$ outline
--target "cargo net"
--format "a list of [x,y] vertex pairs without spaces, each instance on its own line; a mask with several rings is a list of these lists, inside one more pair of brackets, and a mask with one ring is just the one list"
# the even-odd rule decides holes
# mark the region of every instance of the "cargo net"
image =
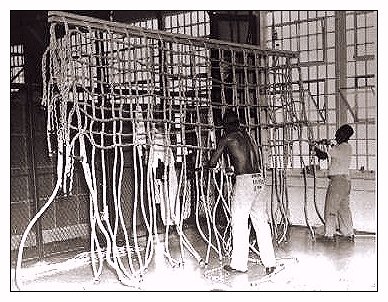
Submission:
[[[288,233],[289,221],[286,169],[296,166],[293,148],[298,148],[301,155],[306,147],[305,140],[311,139],[311,131],[307,122],[298,66],[298,57],[293,52],[265,51],[255,47],[143,29],[122,24],[57,12],[49,14],[50,30],[50,45],[43,59],[43,75],[44,81],[43,104],[47,110],[47,138],[49,153],[57,156],[57,183],[50,198],[30,223],[22,239],[17,266],[20,270],[25,238],[35,222],[50,205],[61,189],[65,194],[71,192],[74,166],[77,162],[81,165],[90,195],[91,260],[95,279],[99,278],[105,261],[115,270],[121,282],[130,286],[143,275],[155,254],[160,253],[174,266],[182,265],[185,251],[195,257],[200,265],[207,265],[212,251],[221,260],[231,254],[230,203],[233,179],[228,157],[223,157],[217,170],[204,169],[222,133],[221,118],[226,109],[233,108],[238,114],[242,125],[260,145],[262,165],[269,189],[268,210],[274,243],[285,242]],[[191,218],[207,247],[206,251],[199,252],[185,233],[184,222]],[[169,250],[171,228],[179,237],[180,255],[172,255]],[[132,194],[124,194],[124,180],[130,174]],[[297,165],[302,168],[310,157],[299,156]],[[255,241],[250,244],[251,251],[259,258]],[[123,209],[132,206],[132,213],[128,218]],[[163,223],[158,225],[158,216]]]

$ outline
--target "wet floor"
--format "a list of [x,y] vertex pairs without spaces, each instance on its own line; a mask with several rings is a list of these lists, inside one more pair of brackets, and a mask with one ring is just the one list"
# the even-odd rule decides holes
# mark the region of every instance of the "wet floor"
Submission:
[[[280,246],[276,247],[278,269],[271,277],[265,276],[264,268],[254,259],[255,255],[250,258],[249,269],[247,273],[229,273],[222,269],[223,265],[228,264],[228,259],[220,260],[214,252],[210,255],[209,262],[205,267],[201,267],[198,262],[187,250],[183,252],[184,266],[172,267],[168,261],[160,253],[156,254],[142,279],[128,287],[120,282],[114,270],[105,265],[98,281],[93,280],[92,268],[86,256],[82,257],[78,256],[52,260],[28,265],[22,271],[19,287],[21,291],[377,291],[377,263],[376,238],[372,235],[357,235],[354,243],[343,241],[332,243],[314,242],[306,228],[300,227],[291,227],[288,241]],[[186,233],[191,242],[201,255],[206,255],[206,245],[194,229],[187,229]],[[179,241],[172,236],[170,242],[170,251],[173,256],[179,257]],[[13,281],[11,290],[17,290]]]

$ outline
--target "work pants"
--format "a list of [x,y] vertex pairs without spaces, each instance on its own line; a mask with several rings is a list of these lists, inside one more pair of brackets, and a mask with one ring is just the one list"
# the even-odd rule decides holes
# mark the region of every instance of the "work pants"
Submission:
[[350,236],[354,235],[353,225],[351,212],[349,204],[349,198],[351,187],[351,183],[349,177],[345,175],[336,175],[334,176],[329,176],[329,183],[326,194],[324,215],[325,223],[325,236],[333,236],[338,228],[342,236]]
[[276,265],[276,262],[272,240],[271,232],[268,220],[266,201],[260,196],[263,191],[264,183],[263,177],[259,174],[246,174],[242,175],[237,175],[231,204],[232,228],[232,254],[230,266],[241,271],[247,271],[248,267],[249,243],[249,237],[248,218],[250,217],[255,231],[261,260],[265,267],[272,267]]

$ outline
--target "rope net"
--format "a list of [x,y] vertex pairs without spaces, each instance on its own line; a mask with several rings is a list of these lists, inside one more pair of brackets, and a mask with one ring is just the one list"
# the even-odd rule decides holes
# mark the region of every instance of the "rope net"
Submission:
[[[215,252],[220,261],[231,254],[230,216],[229,209],[233,181],[228,158],[224,156],[218,170],[208,170],[203,168],[222,133],[221,118],[226,109],[233,108],[237,111],[242,125],[260,145],[262,163],[271,195],[268,207],[274,242],[279,243],[286,240],[289,222],[286,169],[298,164],[293,155],[293,148],[299,148],[299,154],[308,154],[298,159],[302,168],[310,159],[307,142],[312,137],[304,106],[304,95],[300,80],[298,55],[292,52],[262,50],[256,47],[144,29],[60,12],[51,12],[49,16],[50,28],[50,45],[43,59],[44,90],[42,103],[47,108],[47,141],[50,155],[57,155],[57,182],[51,197],[31,222],[24,236],[54,200],[59,190],[69,193],[72,189],[74,162],[81,162],[90,197],[91,256],[94,278],[99,279],[105,261],[115,270],[121,282],[130,286],[143,275],[155,254],[161,253],[174,266],[183,264],[183,254],[186,250],[197,259],[200,266],[208,263],[211,252]],[[199,233],[208,246],[205,253],[198,252],[184,232],[183,223],[188,219],[195,221]],[[134,185],[132,199],[126,201],[123,194],[124,172],[126,166]],[[170,255],[169,246],[171,228],[179,235],[180,255]],[[140,223],[145,231],[145,243],[140,244],[139,227]],[[133,208],[131,216],[125,215],[123,208],[130,204]],[[18,260],[19,269],[23,250],[23,239]],[[251,250],[258,255],[255,242],[251,242]],[[163,222],[163,231],[157,221],[159,214]],[[119,236],[125,239],[119,248]]]

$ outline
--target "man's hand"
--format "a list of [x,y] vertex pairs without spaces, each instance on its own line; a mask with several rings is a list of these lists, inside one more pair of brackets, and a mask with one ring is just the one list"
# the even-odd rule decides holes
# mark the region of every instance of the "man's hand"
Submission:
[[308,142],[309,146],[309,150],[312,151],[317,147],[317,142],[315,141],[310,141]]
[[232,166],[228,167],[225,168],[225,173],[228,175],[233,175],[234,173],[234,167]]
[[205,170],[214,169],[217,167],[215,165],[214,167],[209,165],[209,163],[207,163],[203,164],[203,165],[196,168],[195,167],[195,171]]
[[322,140],[318,140],[310,141],[309,144],[311,146],[319,146],[317,145],[332,146],[333,144],[333,142],[331,140],[327,139],[320,139]]
[[327,153],[321,150],[316,146],[314,147],[315,155],[319,158],[317,159],[324,160],[328,158],[328,157]]
[[196,168],[195,167],[195,171],[206,170],[213,170],[217,171],[220,170],[220,164],[219,166],[217,162],[216,165],[211,165],[210,163],[206,163],[201,166]]

